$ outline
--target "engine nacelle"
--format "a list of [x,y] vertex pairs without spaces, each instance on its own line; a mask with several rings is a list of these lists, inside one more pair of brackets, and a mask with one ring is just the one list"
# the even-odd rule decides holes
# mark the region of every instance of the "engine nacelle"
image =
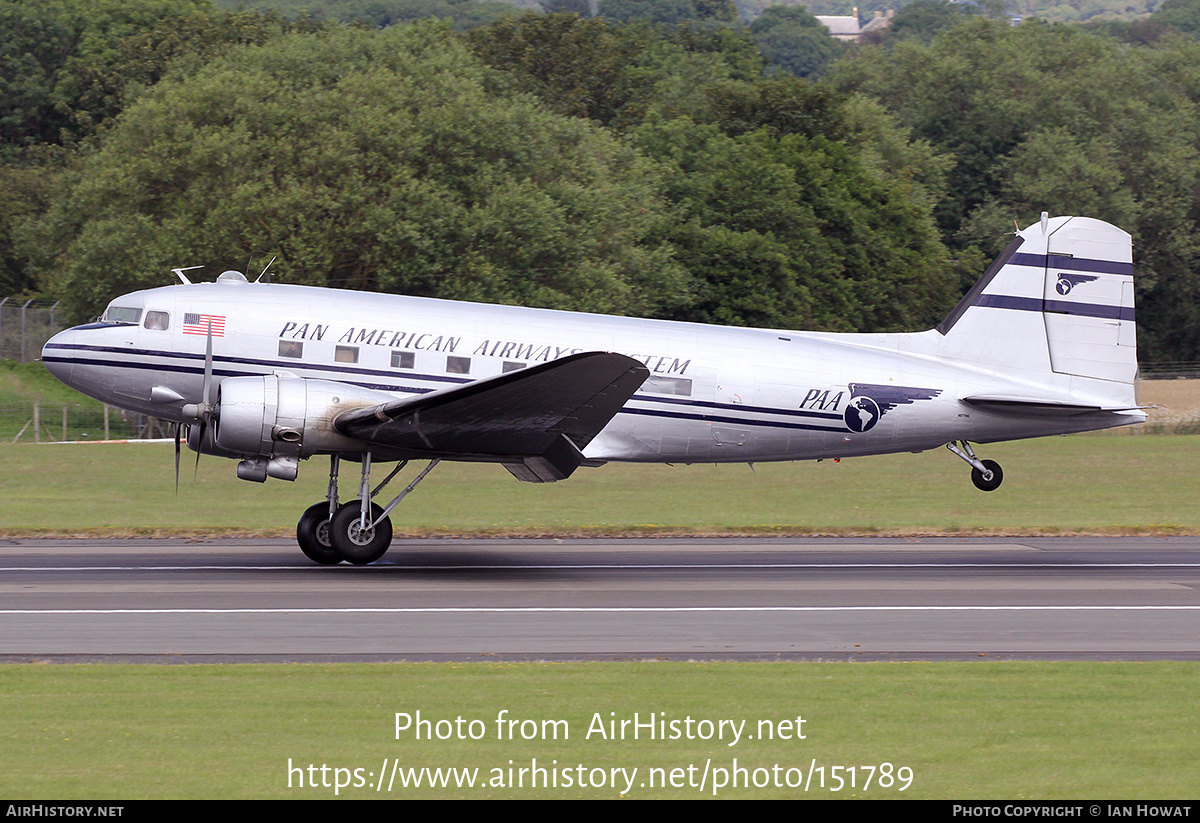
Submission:
[[360,451],[362,444],[337,432],[333,426],[334,419],[344,411],[396,400],[395,396],[338,382],[269,375],[261,377],[228,377],[219,384],[215,423],[206,434],[204,443],[192,443],[198,436],[189,431],[188,446],[203,452],[239,458],[238,477],[261,482],[269,476],[287,480],[295,480],[299,460],[320,452]]

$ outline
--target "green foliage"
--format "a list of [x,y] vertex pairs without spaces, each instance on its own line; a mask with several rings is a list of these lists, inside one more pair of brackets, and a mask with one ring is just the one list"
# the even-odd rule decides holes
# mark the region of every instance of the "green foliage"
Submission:
[[899,146],[905,141],[882,111],[856,98],[843,99],[801,81],[791,79],[728,85],[710,91],[710,107],[668,121],[650,120],[633,133],[641,149],[669,166],[670,197],[678,204],[679,220],[670,230],[678,258],[692,272],[698,293],[695,304],[674,315],[681,319],[782,328],[816,328],[834,330],[891,330],[931,325],[952,305],[955,286],[928,210],[929,198]]
[[527,15],[518,18],[503,20],[470,33],[466,39],[476,54],[489,65],[505,72],[515,87],[535,94],[552,110],[560,114],[588,118],[608,124],[634,91],[625,82],[625,73],[633,59],[645,46],[633,38],[626,36],[602,19],[580,19],[570,14]]
[[501,0],[216,0],[217,5],[236,10],[249,8],[280,15],[289,20],[319,26],[330,22],[379,28],[427,19],[450,20],[456,30],[463,31],[487,24],[506,16],[520,13],[521,7],[532,8],[537,6],[535,0],[520,3]]
[[62,254],[42,262],[75,317],[86,316],[118,292],[162,283],[170,267],[195,263],[242,268],[246,260],[278,254],[277,275],[286,281],[594,311],[650,313],[685,297],[682,273],[664,245],[645,242],[662,219],[654,170],[635,153],[584,121],[552,115],[521,95],[489,95],[487,74],[444,28],[431,24],[376,31],[345,30],[284,37],[265,47],[245,48],[192,73],[165,79],[127,111],[101,147],[67,180],[41,227],[42,247]]
[[32,164],[0,165],[0,299],[24,294],[35,295],[40,285],[28,267],[26,235],[26,227],[29,221],[45,211],[56,187],[58,170],[48,160],[45,165]]
[[674,26],[697,18],[697,12],[692,0],[600,0],[599,11],[600,16],[619,22],[629,22],[640,20]]
[[72,143],[92,135],[118,114],[137,91],[158,81],[171,62],[187,54],[204,60],[237,43],[260,43],[279,33],[282,26],[271,17],[244,12],[218,13],[207,0],[52,0],[42,3],[0,0],[0,82],[0,150],[11,156],[13,148],[44,143]]
[[0,145],[7,147],[55,141],[67,121],[55,109],[53,95],[58,75],[71,53],[77,34],[49,4],[18,3],[13,0],[1,0],[0,6]]
[[685,24],[674,29],[652,28],[644,24],[619,25],[600,18],[586,20],[570,15],[527,15],[515,20],[502,21],[467,35],[473,50],[490,66],[503,70],[516,88],[536,94],[551,109],[562,114],[587,117],[623,129],[644,119],[651,111],[659,114],[686,111],[703,104],[705,89],[715,82],[736,79],[750,81],[761,76],[761,59],[752,41],[741,31],[726,27],[712,28]]
[[944,0],[914,0],[897,11],[887,30],[889,41],[914,39],[927,45],[938,34],[956,25],[964,19],[981,14],[977,6],[960,3],[952,4]]
[[708,20],[725,23],[735,23],[738,19],[738,9],[734,0],[693,0],[697,18],[701,20]]
[[[930,211],[952,170],[927,140],[914,141],[878,103],[792,78],[767,78],[752,32],[726,25],[728,2],[689,3],[698,20],[671,27],[551,14],[504,17],[456,38],[447,24],[394,26],[378,31],[215,11],[195,0],[123,31],[99,66],[77,112],[89,116],[96,143],[63,170],[41,165],[0,170],[10,195],[0,198],[0,273],[8,282],[54,288],[77,318],[92,314],[116,293],[161,283],[170,267],[204,262],[219,268],[245,268],[247,259],[278,255],[277,276],[299,282],[449,297],[748,324],[851,330],[912,328],[932,324],[954,301],[957,275],[934,231]],[[796,29],[832,42],[808,14],[787,9],[765,16],[758,33]],[[105,0],[166,9],[168,0]]]
[[0,136],[7,145],[27,145],[42,142],[68,142],[89,136],[121,110],[132,90],[158,80],[166,64],[183,52],[212,54],[232,42],[260,41],[278,30],[270,21],[257,15],[216,13],[206,0],[52,0],[44,5],[2,0],[0,19],[16,36],[4,41],[0,80],[6,92],[0,116]]
[[[945,167],[924,144],[913,148],[880,107],[793,79],[762,78],[756,49],[744,33],[693,26],[664,30],[549,15],[504,22],[472,33],[469,40],[489,64],[509,72],[517,86],[534,92],[558,112],[590,117],[628,132],[639,150],[663,165],[675,214],[661,231],[691,276],[695,295],[669,312],[676,319],[775,327],[862,330],[911,328],[932,325],[953,303],[955,281],[929,215],[929,186],[938,186]],[[762,28],[786,26],[797,14],[771,16]],[[804,13],[801,19],[829,39],[822,26]]]
[[826,67],[839,57],[843,50],[841,46],[815,17],[801,7],[770,7],[749,26],[766,63],[799,77],[815,77],[823,73]]
[[988,20],[967,20],[933,39],[928,46],[907,39],[890,52],[872,48],[838,66],[832,79],[836,89],[866,91],[941,152],[955,158],[937,214],[943,235],[954,250],[992,255],[999,250],[1014,222],[1027,226],[1044,210],[1054,214],[1083,214],[1107,220],[1133,233],[1137,258],[1140,356],[1147,360],[1200,360],[1200,307],[1197,300],[1200,248],[1195,237],[1200,214],[1200,46],[1180,38],[1165,38],[1150,46],[1132,50],[1109,38],[1073,27],[1028,23],[1016,28]]
[[1200,0],[1165,0],[1151,16],[1150,21],[1156,24],[1170,27],[1193,36],[1200,36]]
[[581,17],[591,17],[591,4],[589,0],[542,0],[541,5],[543,12],[550,14],[575,14]]

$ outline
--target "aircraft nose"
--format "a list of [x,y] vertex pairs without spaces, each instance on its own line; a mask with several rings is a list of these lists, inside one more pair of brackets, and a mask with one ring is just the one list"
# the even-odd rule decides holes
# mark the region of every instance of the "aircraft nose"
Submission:
[[77,335],[76,329],[68,329],[53,336],[44,346],[42,352],[42,362],[49,372],[62,382],[71,385],[71,381],[73,366],[73,348]]

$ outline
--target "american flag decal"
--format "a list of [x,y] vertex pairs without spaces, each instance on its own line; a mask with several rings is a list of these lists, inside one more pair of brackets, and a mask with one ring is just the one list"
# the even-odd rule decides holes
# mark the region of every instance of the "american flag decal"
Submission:
[[223,337],[225,329],[225,316],[193,313],[184,313],[182,330],[184,334],[207,336],[210,323],[213,337]]

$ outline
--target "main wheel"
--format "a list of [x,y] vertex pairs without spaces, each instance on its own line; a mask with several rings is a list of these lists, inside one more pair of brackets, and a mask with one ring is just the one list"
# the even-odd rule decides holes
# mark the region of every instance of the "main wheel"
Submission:
[[972,481],[977,488],[983,491],[991,491],[996,489],[1001,485],[1003,478],[1003,473],[1001,467],[997,462],[990,460],[983,460],[982,463],[987,470],[986,474],[975,468],[972,469],[971,476]]
[[303,514],[298,523],[296,535],[298,544],[306,557],[321,565],[333,565],[342,562],[342,556],[332,546],[329,534],[329,502],[321,502],[309,507]]
[[[389,517],[382,519],[373,527],[361,528],[361,504],[359,500],[353,500],[341,506],[330,521],[329,532],[332,546],[345,561],[357,565],[364,565],[374,562],[384,555],[390,546],[392,535],[392,528]],[[371,503],[369,518],[373,520],[379,518],[383,511],[379,505]]]

